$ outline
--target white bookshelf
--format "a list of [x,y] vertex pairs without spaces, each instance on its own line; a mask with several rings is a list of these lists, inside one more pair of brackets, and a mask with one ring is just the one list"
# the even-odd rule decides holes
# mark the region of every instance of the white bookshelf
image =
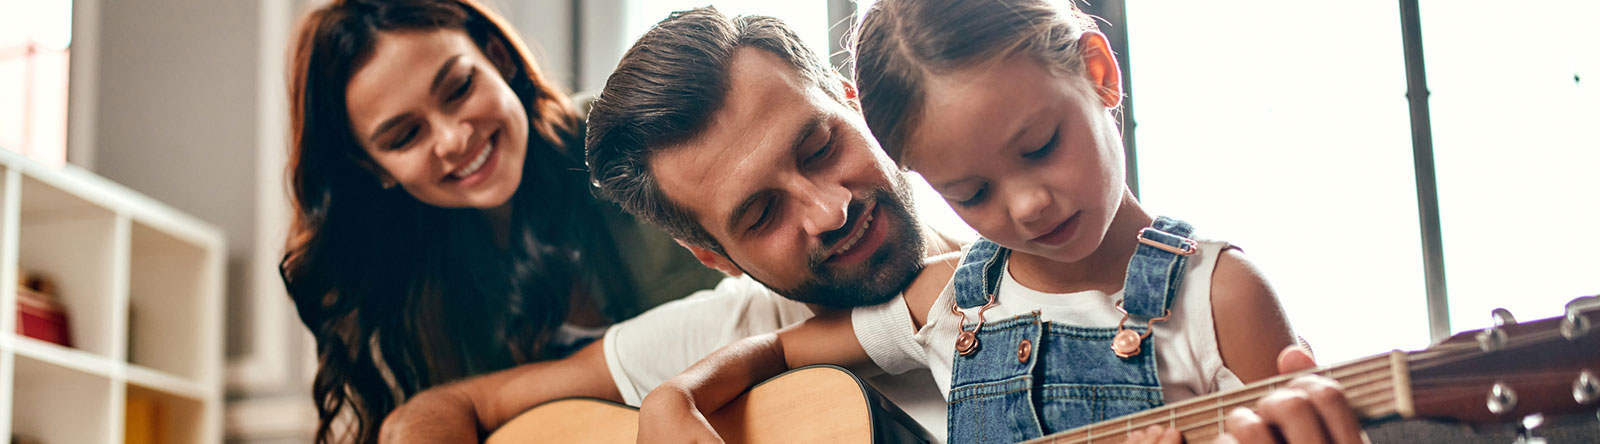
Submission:
[[[179,444],[221,442],[224,274],[226,250],[223,233],[213,226],[77,167],[46,167],[0,149],[0,439],[22,436],[44,444],[121,443],[129,430],[156,430],[155,442]],[[47,275],[58,285],[57,297],[68,313],[73,347],[65,347],[17,334],[16,290],[20,269]],[[130,425],[130,417],[147,418]]]

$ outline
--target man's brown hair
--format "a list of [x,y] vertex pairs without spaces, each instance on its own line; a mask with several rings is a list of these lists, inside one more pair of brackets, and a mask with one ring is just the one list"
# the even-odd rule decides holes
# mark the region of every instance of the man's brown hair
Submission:
[[655,153],[703,133],[711,116],[722,106],[730,84],[730,66],[737,49],[749,46],[773,53],[793,67],[799,75],[838,101],[845,100],[841,78],[819,56],[804,45],[794,31],[777,18],[761,16],[740,16],[731,19],[710,6],[674,13],[647,32],[626,53],[591,107],[587,128],[586,158],[592,179],[601,197],[613,200],[629,212],[663,228],[667,233],[689,244],[725,254],[721,246],[695,219],[687,209],[665,197],[648,163]]

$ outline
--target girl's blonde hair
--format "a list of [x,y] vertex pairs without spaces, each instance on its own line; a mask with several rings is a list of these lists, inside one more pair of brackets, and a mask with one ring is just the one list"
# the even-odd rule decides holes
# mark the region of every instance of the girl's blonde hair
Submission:
[[1083,32],[1099,30],[1092,18],[1079,10],[1068,0],[1060,0],[1062,4],[1049,0],[879,0],[866,13],[854,36],[854,76],[866,122],[888,155],[897,162],[905,155],[904,142],[917,124],[926,92],[927,77],[1023,54],[1036,57],[1047,66],[1066,74],[1082,73],[1083,61],[1078,41]]

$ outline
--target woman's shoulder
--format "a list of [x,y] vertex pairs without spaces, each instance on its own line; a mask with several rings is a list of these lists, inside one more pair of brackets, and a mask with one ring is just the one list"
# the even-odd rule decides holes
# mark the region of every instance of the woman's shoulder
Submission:
[[669,301],[681,298],[697,291],[714,287],[725,277],[722,273],[699,263],[690,252],[681,246],[668,234],[623,212],[614,205],[607,204],[604,212],[608,227],[617,243],[618,253],[637,285],[641,311]]

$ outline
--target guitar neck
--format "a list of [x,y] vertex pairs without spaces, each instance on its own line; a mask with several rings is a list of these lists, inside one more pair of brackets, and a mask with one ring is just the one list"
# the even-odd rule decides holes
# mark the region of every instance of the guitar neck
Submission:
[[1337,380],[1344,388],[1344,393],[1360,418],[1366,420],[1383,418],[1395,415],[1410,417],[1414,412],[1410,388],[1407,354],[1398,350],[1387,353],[1324,368],[1278,376],[1253,383],[1241,388],[1195,398],[1032,440],[1026,443],[1050,443],[1073,444],[1114,443],[1123,441],[1128,433],[1155,425],[1160,425],[1180,430],[1188,443],[1205,443],[1213,441],[1224,431],[1224,419],[1229,411],[1238,407],[1250,406],[1273,390],[1286,385],[1295,377],[1313,373]]

